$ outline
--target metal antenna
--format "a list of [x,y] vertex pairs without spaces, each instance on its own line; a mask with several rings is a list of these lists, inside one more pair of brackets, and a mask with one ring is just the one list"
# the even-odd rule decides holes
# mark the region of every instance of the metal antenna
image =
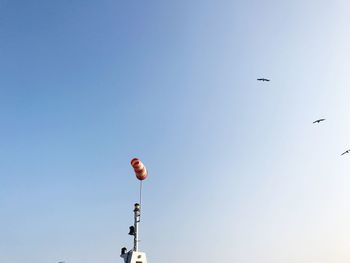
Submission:
[[140,183],[139,198],[139,203],[141,207],[142,201],[142,182],[143,182],[141,179]]
[[141,212],[140,208],[141,210],[140,204],[136,203],[134,206],[134,227],[135,231],[134,236],[134,246],[133,250],[137,252],[138,250],[138,244],[140,240],[139,239],[139,227]]

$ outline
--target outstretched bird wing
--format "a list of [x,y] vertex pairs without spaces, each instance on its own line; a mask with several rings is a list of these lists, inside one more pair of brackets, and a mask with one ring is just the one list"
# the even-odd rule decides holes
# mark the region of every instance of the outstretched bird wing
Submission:
[[326,120],[327,119],[319,119],[313,122],[314,123],[319,123]]
[[350,152],[349,151],[349,150],[348,150],[344,152],[340,155],[344,155]]

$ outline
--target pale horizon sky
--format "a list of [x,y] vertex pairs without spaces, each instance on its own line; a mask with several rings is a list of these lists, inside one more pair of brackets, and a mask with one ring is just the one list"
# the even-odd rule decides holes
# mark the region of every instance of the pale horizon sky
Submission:
[[[226,0],[162,1],[76,0],[46,1],[0,0],[0,260],[5,263],[37,262],[42,263],[64,261],[68,263],[123,262],[119,255],[121,246],[132,247],[132,238],[126,234],[133,221],[132,206],[138,199],[138,185],[129,162],[134,157],[139,157],[149,169],[149,177],[144,184],[140,248],[147,253],[148,263],[211,262],[262,263],[350,263],[350,155],[339,155],[350,148],[350,80],[348,74],[350,67],[350,4],[346,1],[307,0],[283,1],[272,0],[232,1]],[[316,125],[311,123],[318,118],[326,118],[325,122]],[[270,82],[257,82],[258,77],[271,78]]]

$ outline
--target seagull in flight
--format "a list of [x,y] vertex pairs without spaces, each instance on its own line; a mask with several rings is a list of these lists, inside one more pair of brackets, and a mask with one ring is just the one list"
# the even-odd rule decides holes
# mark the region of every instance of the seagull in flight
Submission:
[[350,153],[350,150],[349,150],[345,151],[345,152],[341,154],[341,156],[346,154]]
[[313,123],[316,124],[314,123],[319,123],[326,120],[327,119],[322,118],[322,119],[315,120]]
[[262,82],[266,81],[270,81],[270,79],[263,78],[259,78],[256,80],[260,81],[264,81]]

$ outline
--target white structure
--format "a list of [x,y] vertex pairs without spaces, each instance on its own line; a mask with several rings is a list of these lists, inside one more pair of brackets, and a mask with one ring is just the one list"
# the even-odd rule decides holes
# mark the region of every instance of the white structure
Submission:
[[139,231],[139,227],[141,212],[141,208],[140,206],[137,202],[134,207],[134,226],[130,227],[129,235],[133,235],[134,237],[134,245],[133,249],[127,252],[127,248],[123,247],[121,250],[121,254],[120,256],[124,259],[124,263],[147,263],[146,253],[138,251],[139,235],[138,236]]
[[130,251],[126,253],[121,255],[121,256],[124,260],[125,263],[147,263],[146,254],[142,252],[132,251]]

